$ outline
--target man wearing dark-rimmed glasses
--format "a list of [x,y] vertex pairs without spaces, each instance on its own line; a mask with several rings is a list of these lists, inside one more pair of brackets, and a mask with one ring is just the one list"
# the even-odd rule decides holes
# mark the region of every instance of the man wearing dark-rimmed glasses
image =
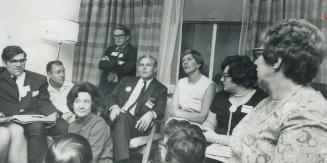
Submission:
[[[54,107],[49,98],[49,94],[47,90],[48,85],[46,77],[40,74],[26,70],[25,69],[27,55],[20,46],[8,46],[3,49],[2,56],[2,62],[5,67],[0,70],[0,112],[6,116],[19,115],[23,114],[26,115],[36,114],[45,116],[56,122],[53,127],[46,128],[45,124],[40,122],[22,124],[28,143],[28,163],[36,163],[42,160],[47,150],[47,143],[45,133],[54,136],[67,133],[67,123],[58,115],[62,113]],[[17,155],[19,157],[18,152]]]
[[115,45],[108,47],[104,55],[99,63],[99,67],[102,72],[100,79],[99,86],[99,90],[102,97],[103,97],[111,93],[114,88],[118,83],[122,77],[129,76],[136,76],[136,69],[137,49],[129,43],[130,37],[130,31],[126,26],[118,25],[114,30],[113,34],[114,40]]

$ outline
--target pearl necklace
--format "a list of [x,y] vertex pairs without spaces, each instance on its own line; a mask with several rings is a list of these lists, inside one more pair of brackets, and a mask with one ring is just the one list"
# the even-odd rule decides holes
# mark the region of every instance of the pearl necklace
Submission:
[[242,92],[242,94],[234,95],[231,96],[231,100],[230,100],[232,105],[230,106],[229,111],[233,113],[234,112],[236,111],[238,106],[240,106],[238,105],[243,103],[241,102],[240,101],[237,105],[235,98],[236,97],[242,97],[246,95],[253,90],[251,89],[246,90],[243,94]]
[[253,90],[251,89],[246,90],[244,93],[237,95],[232,95],[231,102],[231,106],[229,108],[230,113],[229,115],[229,119],[228,128],[227,135],[231,135],[228,133],[230,133],[231,125],[232,118],[232,114],[236,111],[238,106],[241,106],[236,104],[235,103],[235,97],[242,97],[246,95]]
[[252,88],[248,89],[245,91],[243,92],[245,93],[239,94],[234,94],[233,97],[241,97],[249,93],[252,89],[250,89]]

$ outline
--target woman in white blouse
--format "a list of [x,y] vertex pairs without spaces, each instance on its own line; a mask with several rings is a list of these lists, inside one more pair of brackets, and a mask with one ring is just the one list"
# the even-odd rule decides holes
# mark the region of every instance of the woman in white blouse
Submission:
[[203,75],[200,70],[203,65],[203,59],[200,53],[195,50],[188,49],[181,53],[182,66],[187,76],[179,80],[175,89],[173,96],[172,107],[170,111],[170,116],[174,117],[188,120],[195,123],[202,124],[205,120],[208,114],[211,103],[214,97],[216,87],[214,82]]

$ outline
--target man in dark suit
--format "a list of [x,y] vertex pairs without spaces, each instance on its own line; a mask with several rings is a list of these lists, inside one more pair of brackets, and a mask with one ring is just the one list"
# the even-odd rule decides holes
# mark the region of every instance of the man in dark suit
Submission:
[[[36,163],[41,161],[47,150],[46,133],[54,136],[66,133],[67,131],[67,124],[63,119],[59,118],[59,111],[53,106],[49,99],[49,94],[47,90],[48,85],[46,77],[42,75],[29,71],[25,70],[26,58],[26,53],[18,46],[8,46],[3,49],[2,56],[2,60],[5,68],[2,68],[0,76],[0,111],[6,116],[21,114],[37,114],[44,115],[56,122],[56,125],[46,130],[44,123],[32,123],[23,125],[24,131],[28,141],[28,157],[29,163]],[[16,157],[20,157],[18,153]]]
[[99,91],[102,97],[103,97],[111,93],[122,77],[129,76],[135,76],[136,72],[137,49],[129,43],[130,37],[130,32],[128,28],[124,26],[120,25],[114,28],[114,39],[115,45],[108,47],[103,57],[99,63],[99,68],[103,71],[100,78],[99,87]]
[[127,77],[122,79],[111,94],[104,99],[110,114],[108,118],[110,119],[113,130],[114,154],[115,162],[129,162],[130,155],[129,154],[129,140],[134,137],[147,134],[151,124],[155,120],[160,120],[164,115],[167,98],[167,89],[164,85],[154,78],[153,78],[156,71],[157,62],[155,58],[151,56],[141,56],[138,60],[138,71],[139,77]]

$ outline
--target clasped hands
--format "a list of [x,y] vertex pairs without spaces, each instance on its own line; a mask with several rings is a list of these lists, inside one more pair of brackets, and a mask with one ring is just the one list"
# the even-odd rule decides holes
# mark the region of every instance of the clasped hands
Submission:
[[202,130],[207,142],[214,143],[217,141],[217,135],[219,134],[215,133],[215,131],[208,127],[202,127]]
[[[151,124],[154,118],[154,114],[150,112],[147,112],[138,120],[135,126],[138,130],[139,131],[146,131]],[[110,119],[112,122],[116,119],[118,115],[122,113],[126,113],[126,111],[122,109],[117,105],[113,105],[110,112]]]

